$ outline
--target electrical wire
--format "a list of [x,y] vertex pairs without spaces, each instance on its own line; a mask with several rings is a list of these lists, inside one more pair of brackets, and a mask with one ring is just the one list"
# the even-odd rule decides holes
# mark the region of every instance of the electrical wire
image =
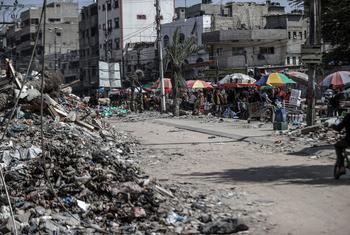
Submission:
[[39,27],[36,36],[36,38],[31,56],[27,69],[26,75],[23,81],[22,80],[22,85],[19,92],[17,97],[16,98],[15,103],[13,107],[10,115],[9,120],[6,126],[0,141],[4,141],[3,140],[7,132],[9,125],[10,124],[16,109],[17,108],[20,97],[21,94],[24,88],[26,81],[26,80],[29,76],[29,73],[35,56],[35,52],[38,44],[39,38],[40,28],[39,30],[41,23],[42,25],[43,12],[41,12],[39,23]]
[[1,181],[3,185],[5,190],[6,196],[9,206],[11,218],[13,224],[14,234],[16,235],[18,234],[17,229],[17,228],[14,215],[13,210],[11,204],[11,202],[7,187],[3,173],[2,167],[0,167],[0,173]]

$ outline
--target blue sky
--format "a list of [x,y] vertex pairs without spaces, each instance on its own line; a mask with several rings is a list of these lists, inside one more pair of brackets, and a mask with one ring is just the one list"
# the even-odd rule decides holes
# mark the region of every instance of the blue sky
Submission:
[[[19,0],[20,3],[25,4],[31,4],[35,5],[43,3],[42,2],[42,0]],[[87,5],[95,1],[91,0],[79,0],[79,3],[82,5]],[[201,2],[201,0],[187,0],[187,5],[189,5],[196,4]],[[185,0],[175,0],[177,6],[184,6],[185,4]],[[276,2],[280,2],[281,4],[287,6],[287,0],[275,0]],[[220,3],[220,0],[213,0],[213,3]],[[246,2],[248,1],[242,0],[234,0],[237,2]],[[256,0],[254,1],[256,2],[267,2],[264,0]],[[6,0],[3,2],[12,2],[15,0]],[[223,2],[227,2],[232,0],[223,0]],[[252,0],[249,1],[253,1],[255,0]]]

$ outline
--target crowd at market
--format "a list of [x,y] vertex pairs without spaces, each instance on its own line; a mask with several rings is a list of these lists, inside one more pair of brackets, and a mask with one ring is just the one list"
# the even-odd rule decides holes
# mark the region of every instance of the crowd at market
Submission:
[[[285,75],[280,73],[273,73],[262,77],[257,81],[247,75],[239,74],[228,75],[215,84],[206,82],[199,80],[191,80],[186,82],[186,87],[182,88],[178,97],[179,107],[181,111],[195,115],[211,115],[219,117],[246,119],[250,118],[254,109],[263,109],[270,108],[272,112],[290,105],[294,98],[293,105],[302,110],[302,98],[305,98],[307,82],[301,83],[298,79],[296,82]],[[110,104],[117,107],[123,106],[127,109],[140,112],[147,111],[160,111],[161,107],[160,83],[158,79],[150,88],[138,87],[131,90],[130,88],[109,94]],[[327,117],[341,115],[343,110],[341,106],[341,100],[344,99],[344,90],[346,87],[334,83],[332,79],[337,76],[336,74],[329,78],[327,77],[322,81],[321,88],[325,88],[321,94],[322,98],[320,100],[328,108],[323,112]],[[165,85],[167,109],[171,111],[172,99],[172,88],[170,79],[166,79]],[[91,97],[89,103],[96,106],[101,95],[97,93]]]

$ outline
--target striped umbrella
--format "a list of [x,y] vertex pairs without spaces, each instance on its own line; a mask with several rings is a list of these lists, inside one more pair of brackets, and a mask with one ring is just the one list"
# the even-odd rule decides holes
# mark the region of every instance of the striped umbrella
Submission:
[[185,82],[187,83],[186,84],[187,88],[192,89],[211,89],[213,88],[211,84],[210,86],[210,83],[200,80],[189,80]]
[[327,76],[320,84],[322,86],[326,87],[330,87],[331,85],[334,87],[342,87],[345,85],[350,83],[350,72],[348,71],[338,71]]
[[217,83],[220,85],[231,83],[248,84],[252,84],[257,81],[253,78],[245,74],[239,73],[235,73],[227,75]]
[[264,86],[268,85],[273,86],[282,86],[290,84],[295,84],[295,82],[287,77],[287,76],[281,73],[271,73],[271,74],[264,76],[258,81],[256,83],[257,86]]
[[285,74],[293,80],[299,83],[301,83],[305,85],[309,84],[308,83],[308,75],[304,73],[296,71],[290,71]]

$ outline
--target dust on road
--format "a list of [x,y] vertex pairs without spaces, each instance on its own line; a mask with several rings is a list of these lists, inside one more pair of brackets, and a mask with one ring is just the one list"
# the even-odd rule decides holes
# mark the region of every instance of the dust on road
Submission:
[[327,158],[313,159],[306,157],[261,151],[252,143],[175,128],[174,126],[161,124],[154,120],[144,120],[133,122],[123,122],[115,120],[114,124],[121,130],[127,131],[139,139],[141,143],[140,149],[142,156],[140,160],[146,173],[165,182],[179,184],[208,193],[216,194],[242,217],[250,221],[251,234],[330,234],[349,235],[350,227],[348,221],[350,212],[350,181],[348,175],[339,181],[332,179],[333,161]]

